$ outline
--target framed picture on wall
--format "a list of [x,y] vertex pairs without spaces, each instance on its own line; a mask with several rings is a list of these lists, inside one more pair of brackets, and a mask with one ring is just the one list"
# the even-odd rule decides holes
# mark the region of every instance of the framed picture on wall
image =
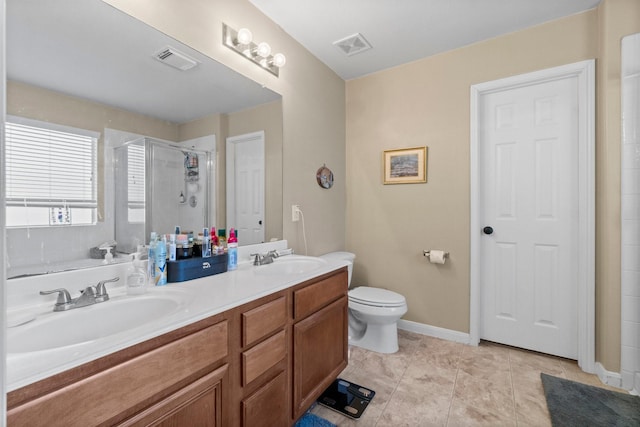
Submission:
[[387,150],[383,152],[383,184],[423,183],[427,183],[427,147],[404,148],[403,149]]

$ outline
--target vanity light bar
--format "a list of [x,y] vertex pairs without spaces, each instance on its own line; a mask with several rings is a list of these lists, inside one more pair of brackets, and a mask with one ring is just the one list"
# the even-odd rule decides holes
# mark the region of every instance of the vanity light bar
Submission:
[[271,47],[265,41],[258,44],[252,41],[252,33],[247,29],[241,29],[237,31],[223,23],[223,44],[235,52],[243,56],[262,68],[267,70],[277,77],[279,76],[279,69],[287,62],[285,57],[282,53],[271,54]]

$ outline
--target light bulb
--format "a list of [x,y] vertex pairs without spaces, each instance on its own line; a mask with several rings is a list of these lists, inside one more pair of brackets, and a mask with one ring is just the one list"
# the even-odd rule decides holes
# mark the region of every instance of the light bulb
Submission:
[[273,56],[273,62],[272,60],[273,65],[279,68],[284,66],[286,63],[286,59],[285,55],[281,53],[278,53]]
[[246,45],[251,43],[252,39],[252,34],[250,30],[246,28],[242,28],[238,31],[237,36],[237,42],[240,44]]
[[271,52],[271,48],[268,43],[265,42],[261,42],[257,47],[255,53],[259,56],[263,58],[265,58],[269,56]]

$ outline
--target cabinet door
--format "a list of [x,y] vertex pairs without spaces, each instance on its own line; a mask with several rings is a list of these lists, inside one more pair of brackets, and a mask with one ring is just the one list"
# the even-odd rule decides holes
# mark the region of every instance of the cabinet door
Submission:
[[253,394],[242,401],[243,427],[271,427],[286,426],[288,420],[287,401],[288,397],[287,390],[286,373],[282,372],[273,379],[264,385]]
[[172,395],[161,401],[139,414],[123,422],[120,426],[144,426],[179,427],[188,426],[211,427],[222,426],[222,381],[227,371],[227,364],[213,372],[188,385]]
[[294,392],[293,401],[293,418],[297,419],[331,383],[347,365],[348,340],[347,335],[347,310],[348,300],[346,296],[297,323],[293,327],[294,342],[293,357],[293,372]]

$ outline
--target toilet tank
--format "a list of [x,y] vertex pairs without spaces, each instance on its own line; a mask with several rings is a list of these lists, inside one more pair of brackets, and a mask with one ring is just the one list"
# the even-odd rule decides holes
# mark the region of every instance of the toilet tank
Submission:
[[350,252],[340,251],[338,252],[333,252],[322,255],[319,257],[329,260],[333,260],[348,261],[347,269],[348,267],[348,283],[349,289],[351,286],[351,281],[353,268],[353,264],[355,259],[355,254]]

